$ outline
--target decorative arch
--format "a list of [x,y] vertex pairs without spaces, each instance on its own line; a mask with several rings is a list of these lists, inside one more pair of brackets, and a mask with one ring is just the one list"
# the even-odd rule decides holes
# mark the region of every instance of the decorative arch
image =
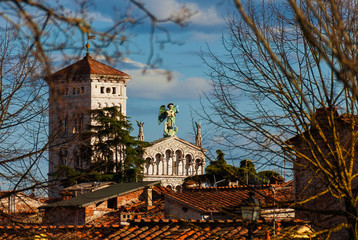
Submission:
[[167,149],[165,152],[165,167],[166,165],[165,173],[163,174],[169,175],[173,175],[174,162],[173,155],[174,151],[171,149]]
[[187,176],[191,176],[194,175],[194,167],[193,169],[194,157],[193,158],[192,154],[186,154],[185,159],[185,166],[186,174]]
[[184,151],[181,149],[177,149],[175,152],[175,174],[180,176],[184,175],[185,171],[184,166]]
[[203,174],[203,168],[204,166],[203,159],[199,158],[196,158],[195,163],[195,174],[198,175]]
[[149,157],[148,156],[145,160],[145,166],[146,174],[150,175],[154,175],[154,162],[153,158]]
[[157,153],[155,156],[155,161],[156,169],[153,173],[153,175],[156,174],[154,175],[159,175],[160,171],[162,170],[160,166],[160,163],[163,162],[163,157],[161,153]]

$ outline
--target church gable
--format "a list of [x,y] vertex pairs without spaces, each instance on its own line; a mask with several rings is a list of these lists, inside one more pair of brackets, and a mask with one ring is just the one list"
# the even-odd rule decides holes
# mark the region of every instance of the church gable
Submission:
[[204,154],[203,154],[205,150],[189,142],[179,138],[176,136],[172,137],[169,137],[160,139],[156,141],[152,142],[152,146],[146,148],[145,155],[151,155],[154,153],[162,153],[164,154],[166,150],[174,151],[178,151],[187,152],[199,157],[204,157]]
[[182,184],[185,177],[196,175],[204,174],[205,156],[204,154],[205,150],[191,143],[174,136],[172,137],[163,138],[151,143],[154,144],[146,149],[143,157],[145,161],[144,170],[144,175],[145,179],[160,179],[165,186],[167,186],[166,182],[169,180],[177,179],[178,184]]

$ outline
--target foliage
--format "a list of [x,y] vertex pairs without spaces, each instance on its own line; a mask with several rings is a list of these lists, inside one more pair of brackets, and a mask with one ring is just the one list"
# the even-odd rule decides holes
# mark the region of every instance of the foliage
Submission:
[[282,176],[278,173],[274,171],[268,170],[264,171],[262,171],[257,174],[257,176],[260,180],[261,182],[266,184],[269,183],[270,183],[270,179],[273,177],[281,178]]
[[238,178],[241,182],[249,185],[256,184],[257,182],[257,176],[254,163],[252,161],[248,160],[243,160],[240,162],[240,166],[238,170]]
[[81,183],[94,182],[105,182],[118,181],[118,179],[115,174],[104,174],[92,169],[85,170],[83,171],[78,171],[68,166],[64,165],[58,165],[56,166],[57,170],[54,176],[58,179],[62,179],[60,185],[65,188],[77,184]]
[[130,135],[130,131],[132,130],[132,126],[125,116],[122,115],[119,107],[114,106],[101,109],[91,110],[91,113],[95,124],[90,126],[91,130],[90,137],[94,138],[93,153],[92,168],[100,172],[114,174],[113,179],[119,182],[136,181],[141,180],[141,175],[143,171],[143,165],[144,161],[142,158],[144,151],[144,147],[148,146],[148,143],[139,141]]
[[218,178],[220,177],[221,179],[217,179],[215,180],[220,180],[224,179],[227,180],[231,180],[237,178],[237,168],[231,165],[227,164],[224,158],[225,155],[221,150],[217,150],[217,156],[216,161],[212,161],[206,168],[205,170],[207,174],[211,174],[215,176]]
[[77,184],[77,179],[79,174],[77,171],[70,167],[65,165],[57,165],[56,168],[55,176],[54,177],[58,179],[62,179],[61,184],[61,186],[66,187],[68,187]]
[[223,179],[215,179],[220,180],[224,179],[227,180],[234,181],[238,180],[240,185],[252,185],[266,183],[270,182],[266,180],[269,179],[273,176],[280,176],[280,174],[274,171],[262,171],[257,174],[254,163],[250,160],[245,159],[240,162],[240,167],[237,167],[227,164],[224,158],[225,154],[221,150],[217,150],[217,157],[216,161],[213,161],[205,168],[206,174],[198,176],[194,176],[186,179],[188,180],[192,180],[196,182],[206,182],[210,183],[215,181],[211,181],[212,176],[216,176],[215,178],[221,177]]

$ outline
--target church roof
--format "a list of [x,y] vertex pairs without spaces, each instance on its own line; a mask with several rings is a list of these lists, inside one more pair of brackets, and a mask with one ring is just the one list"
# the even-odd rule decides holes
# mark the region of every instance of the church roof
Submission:
[[41,207],[43,208],[64,207],[84,207],[96,203],[108,200],[109,199],[139,190],[143,189],[146,187],[153,186],[160,183],[159,181],[144,181],[142,182],[120,183],[96,191],[83,194],[73,198],[50,204]]
[[109,66],[93,59],[91,56],[87,54],[83,59],[75,63],[56,72],[47,77],[46,76],[46,80],[56,79],[60,78],[62,79],[71,77],[77,75],[89,74],[108,75],[112,75],[128,77],[130,76],[123,72]]

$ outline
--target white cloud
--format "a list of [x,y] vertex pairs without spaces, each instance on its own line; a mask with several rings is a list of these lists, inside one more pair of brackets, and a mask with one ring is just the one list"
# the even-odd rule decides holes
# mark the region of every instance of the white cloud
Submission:
[[101,23],[108,23],[113,24],[113,19],[111,17],[103,15],[102,13],[98,12],[91,12],[89,15],[89,19],[90,19],[97,24],[100,22]]
[[201,9],[189,20],[194,24],[205,26],[217,25],[225,23],[224,19],[221,18],[218,14],[213,5],[212,7],[205,9]]
[[209,8],[201,8],[195,3],[188,3],[182,4],[175,0],[148,0],[144,2],[146,7],[156,16],[160,19],[165,19],[177,14],[181,11],[184,6],[190,10],[193,15],[189,18],[187,22],[194,24],[203,26],[207,26],[216,25],[224,23],[224,21],[218,14],[216,9],[213,5]]
[[148,0],[144,2],[145,6],[146,7],[157,17],[160,19],[162,19],[170,17],[173,13],[177,12],[181,9],[183,5],[179,3],[175,0]]
[[[171,76],[168,80],[168,72],[164,70],[160,69],[156,70],[147,70],[144,74],[142,69],[130,70],[121,69],[132,77],[131,81],[127,84],[128,97],[138,97],[150,99],[165,99],[172,98],[181,99],[189,99],[198,98],[201,93],[207,91],[211,88],[210,83],[206,79],[198,77],[192,77],[181,80],[179,78],[180,74],[173,72],[169,75]],[[144,66],[143,64],[136,62],[132,61],[134,65],[139,66]]]

